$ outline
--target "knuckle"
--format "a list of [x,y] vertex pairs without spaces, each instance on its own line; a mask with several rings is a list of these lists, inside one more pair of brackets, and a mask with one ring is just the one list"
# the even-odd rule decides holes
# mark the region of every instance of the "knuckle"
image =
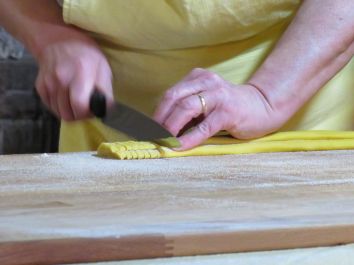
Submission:
[[64,66],[59,64],[60,65],[56,65],[54,69],[54,73],[53,73],[55,77],[59,80],[64,79],[66,75],[66,71],[67,72],[65,67]]
[[212,128],[210,124],[206,122],[204,122],[200,123],[197,127],[197,128],[202,135],[206,137],[209,137],[211,134]]
[[71,101],[71,103],[75,109],[79,110],[83,110],[87,107],[86,106],[85,102],[79,99],[75,98],[74,97]]
[[[234,106],[229,104],[223,104],[219,109],[219,110],[221,114],[226,116],[230,116],[230,114],[236,114],[235,113]],[[231,115],[233,116],[235,115]]]
[[78,59],[77,57],[74,63],[75,68],[77,72],[84,72],[87,68],[89,65],[84,57],[79,57]]
[[166,100],[173,100],[171,101],[178,99],[178,94],[179,94],[177,90],[178,89],[171,89],[169,90],[165,93],[164,98]]
[[181,108],[185,110],[190,111],[194,109],[195,109],[195,105],[193,101],[189,98],[186,98],[182,100],[177,103],[177,105]]
[[58,66],[54,68],[53,75],[54,79],[58,85],[63,87],[67,84],[69,80],[69,73],[65,66]]
[[218,82],[220,79],[220,77],[216,74],[212,72],[208,71],[207,70],[205,74],[204,72],[204,78],[205,78],[210,81],[213,82]]
[[230,98],[230,91],[227,87],[220,85],[221,86],[216,86],[217,92],[217,94],[215,96],[223,102],[228,102]]
[[53,76],[59,81],[60,81],[64,78],[65,72],[64,74],[64,70],[62,66],[56,66],[53,71]]
[[205,71],[207,71],[202,68],[194,68],[190,73],[190,74],[195,75],[201,74],[205,72]]
[[71,101],[71,105],[72,109],[75,114],[76,118],[81,118],[85,117],[89,114],[88,107],[88,103],[87,103],[82,100],[76,98],[72,98]]

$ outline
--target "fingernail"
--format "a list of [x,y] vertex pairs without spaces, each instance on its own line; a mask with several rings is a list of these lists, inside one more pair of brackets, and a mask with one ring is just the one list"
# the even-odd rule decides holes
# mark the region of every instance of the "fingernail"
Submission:
[[177,138],[177,139],[180,144],[180,146],[178,147],[172,148],[173,151],[183,151],[184,149],[184,145],[181,139],[179,138]]
[[172,150],[177,152],[182,151],[183,151],[182,147],[178,147],[180,148],[172,148]]

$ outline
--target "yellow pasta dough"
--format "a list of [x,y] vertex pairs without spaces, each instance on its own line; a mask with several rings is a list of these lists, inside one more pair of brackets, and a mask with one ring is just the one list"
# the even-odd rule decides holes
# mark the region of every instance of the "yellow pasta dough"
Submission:
[[329,150],[354,149],[354,131],[292,131],[290,132],[279,132],[261,138],[250,140],[241,140],[233,138],[229,136],[216,136],[207,140],[201,145],[190,150],[184,151],[175,151],[169,147],[150,142],[144,142],[132,141],[109,143],[102,143],[99,147],[97,152],[99,156],[121,159],[139,159],[162,158],[167,158],[187,156],[227,155],[234,154],[261,153],[270,152],[283,152]]

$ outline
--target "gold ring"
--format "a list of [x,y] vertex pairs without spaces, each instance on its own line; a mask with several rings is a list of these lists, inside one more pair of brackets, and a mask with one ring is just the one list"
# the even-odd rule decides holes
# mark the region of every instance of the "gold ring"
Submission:
[[205,116],[207,112],[207,107],[205,99],[201,94],[197,94],[198,97],[201,103],[202,112]]

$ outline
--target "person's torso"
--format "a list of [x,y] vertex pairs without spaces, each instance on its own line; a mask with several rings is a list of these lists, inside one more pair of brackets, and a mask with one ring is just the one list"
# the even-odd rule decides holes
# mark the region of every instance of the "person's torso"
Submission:
[[176,49],[215,45],[242,40],[252,37],[291,16],[300,4],[300,0],[179,0],[65,0],[64,5],[64,17],[67,22],[99,34],[103,37],[117,44],[130,48],[148,50],[157,50]]
[[[115,94],[116,98],[150,115],[152,114],[160,98],[167,89],[182,78],[195,67],[210,69],[229,81],[236,84],[245,82],[261,64],[290,22],[301,2],[301,0],[157,0],[64,0],[63,13],[66,22],[92,32],[108,59],[113,70]],[[348,102],[353,95],[354,80],[347,75],[353,68],[353,63],[331,87],[326,87],[319,93],[291,120],[285,126],[285,130],[308,129],[326,129],[335,125],[337,120],[347,120],[349,116],[353,117],[354,109]],[[344,106],[346,115],[334,115],[333,110],[339,106]],[[327,97],[336,93],[334,86],[339,86],[339,96],[333,99]],[[104,129],[100,128],[103,136]]]

